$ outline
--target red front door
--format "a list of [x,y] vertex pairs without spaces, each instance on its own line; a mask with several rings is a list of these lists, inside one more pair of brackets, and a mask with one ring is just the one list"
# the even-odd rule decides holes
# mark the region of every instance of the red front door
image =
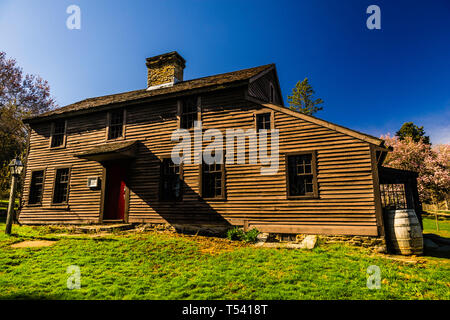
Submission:
[[126,173],[126,165],[123,163],[114,163],[106,165],[106,177],[105,200],[105,204],[104,211],[103,220],[124,220],[125,205],[126,187],[125,181]]

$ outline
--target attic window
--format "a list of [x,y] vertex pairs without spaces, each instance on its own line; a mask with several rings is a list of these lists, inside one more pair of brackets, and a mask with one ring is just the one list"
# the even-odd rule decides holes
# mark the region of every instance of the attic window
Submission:
[[258,113],[260,114],[256,114],[256,123],[258,133],[261,130],[271,130],[271,113]]
[[269,88],[270,92],[269,93],[269,102],[274,102],[275,94],[275,92],[274,87],[272,83],[270,83]]

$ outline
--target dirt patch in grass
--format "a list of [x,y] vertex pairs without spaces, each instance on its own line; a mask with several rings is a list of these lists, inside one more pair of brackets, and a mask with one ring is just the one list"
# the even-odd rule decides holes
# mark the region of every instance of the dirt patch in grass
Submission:
[[56,243],[56,241],[38,240],[34,240],[36,241],[25,241],[13,244],[13,245],[10,246],[13,248],[28,248],[45,247],[50,246]]
[[246,246],[244,243],[235,241],[227,240],[229,239],[214,238],[199,236],[195,236],[194,238],[199,245],[199,251],[204,254],[217,255],[226,252],[230,252],[242,247]]
[[214,236],[207,236],[195,234],[191,234],[178,232],[171,230],[161,230],[153,229],[137,228],[135,229],[122,231],[119,233],[130,235],[135,235],[158,234],[167,236],[172,238],[180,238],[189,240],[193,241],[197,244],[199,252],[203,254],[216,255],[227,252],[231,252],[240,248],[245,247],[250,245],[240,241],[232,241],[228,239]]
[[230,252],[249,245],[239,241],[232,241],[228,239],[215,237],[211,236],[191,235],[180,233],[171,233],[171,235],[177,237],[184,238],[195,241],[199,247],[199,251],[204,254],[215,255],[220,254],[226,252]]
[[81,234],[76,233],[74,234],[70,233],[66,233],[56,234],[55,236],[63,238],[102,238],[108,236],[114,235],[114,234],[110,232],[105,232],[103,231],[101,232],[89,234],[79,233]]

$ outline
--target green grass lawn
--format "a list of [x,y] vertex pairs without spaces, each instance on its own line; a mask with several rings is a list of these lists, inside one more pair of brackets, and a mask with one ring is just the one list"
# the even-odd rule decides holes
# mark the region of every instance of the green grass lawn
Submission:
[[[6,210],[8,206],[9,200],[7,199],[0,199],[0,210],[2,209]],[[17,208],[19,204],[19,200],[17,198],[15,201],[15,207]]]
[[450,219],[448,218],[443,217],[439,217],[438,221],[439,231],[437,231],[436,222],[436,221],[433,215],[428,215],[424,217],[423,216],[424,233],[432,233],[440,235],[440,236],[450,238]]
[[[311,251],[286,249],[262,248],[222,239],[190,236],[156,232],[136,233],[118,233],[95,238],[84,235],[67,235],[48,227],[13,226],[14,236],[5,235],[3,222],[0,227],[0,299],[30,298],[35,299],[450,299],[450,264],[448,259],[436,258],[413,258],[419,262],[414,264],[391,259],[366,249],[340,245],[320,245]],[[369,290],[366,285],[367,277],[366,270],[372,264],[381,268],[381,290]],[[70,265],[78,265],[81,271],[81,289],[67,290],[66,283],[69,276],[66,271]],[[59,240],[50,247],[11,249],[11,244],[27,240],[43,240]]]
[[[0,199],[0,204],[2,204],[6,206],[8,205],[9,199]],[[16,205],[19,203],[19,200],[17,199],[15,199]]]
[[0,199],[0,208],[7,208],[8,204],[9,201],[7,200]]

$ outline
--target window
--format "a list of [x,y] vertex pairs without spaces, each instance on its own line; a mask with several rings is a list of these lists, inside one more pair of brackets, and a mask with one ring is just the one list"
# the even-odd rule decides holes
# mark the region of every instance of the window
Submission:
[[272,83],[270,83],[269,90],[270,90],[269,97],[269,102],[274,102],[275,94],[275,92],[274,87]]
[[405,185],[403,184],[380,184],[380,196],[381,194],[382,207],[388,209],[407,209],[408,207],[406,198]]
[[123,137],[124,114],[124,110],[117,110],[109,113],[108,137],[108,139],[116,139],[122,137]]
[[42,200],[43,191],[44,177],[44,172],[45,171],[42,170],[38,171],[33,171],[31,175],[31,181],[30,188],[28,204],[41,204]]
[[160,199],[164,201],[176,201],[182,199],[182,190],[181,169],[180,165],[174,164],[171,158],[167,158],[162,160],[161,164],[160,179],[161,184],[160,193]]
[[189,129],[194,127],[194,121],[198,121],[198,117],[197,98],[195,97],[190,97],[181,101],[180,109],[180,128],[183,129]]
[[310,153],[303,153],[287,155],[287,187],[288,197],[292,198],[301,197],[318,197],[318,190],[315,164],[316,160],[315,152]]
[[53,123],[52,122],[51,143],[51,147],[53,148],[57,147],[64,146],[65,142],[66,128],[66,122],[65,120],[61,120]]
[[68,168],[64,168],[62,169],[57,169],[56,172],[55,182],[54,184],[53,203],[56,204],[67,203],[68,197],[69,185],[69,181],[70,169]]
[[256,114],[256,123],[258,133],[259,131],[264,129],[269,131],[270,129],[271,131],[271,113],[259,113],[261,114]]
[[208,164],[204,163],[201,165],[202,169],[202,175],[201,177],[202,181],[201,188],[202,186],[201,192],[203,198],[212,198],[225,199],[225,193],[224,186],[225,188],[224,179],[224,165],[215,163],[213,164]]

